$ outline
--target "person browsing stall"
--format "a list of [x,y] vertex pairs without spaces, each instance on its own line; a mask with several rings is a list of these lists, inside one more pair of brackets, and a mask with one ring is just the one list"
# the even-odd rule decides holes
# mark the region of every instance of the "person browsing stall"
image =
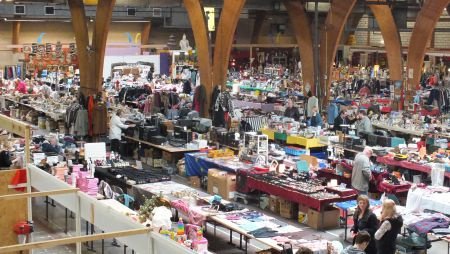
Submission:
[[60,154],[62,153],[62,149],[59,145],[58,143],[58,139],[56,135],[51,135],[48,140],[44,141],[44,142],[42,145],[42,152],[47,153],[55,153]]
[[377,248],[377,254],[392,254],[396,253],[396,242],[397,236],[401,231],[403,225],[403,221],[402,216],[397,213],[396,209],[396,205],[394,201],[390,199],[387,199],[383,202],[381,214],[380,218],[381,224],[379,228],[375,233],[376,244]]
[[319,112],[317,107],[315,105],[312,109],[312,115],[310,119],[310,126],[316,127],[321,126],[322,126],[323,123],[321,114]]
[[356,233],[354,244],[344,249],[340,254],[363,254],[368,253],[367,249],[371,240],[371,237],[369,233],[365,231],[362,231],[357,234]]
[[109,138],[111,142],[111,151],[118,152],[119,152],[120,142],[122,134],[122,129],[126,129],[130,127],[134,127],[136,125],[128,125],[124,124],[122,118],[121,120],[122,115],[122,111],[123,110],[119,109],[112,116],[110,122],[110,127]]
[[342,127],[341,125],[349,124],[347,120],[346,113],[346,111],[345,110],[341,110],[338,116],[334,119],[333,128],[334,131],[342,131]]
[[294,103],[292,99],[288,99],[287,101],[286,108],[284,114],[285,117],[292,118],[296,121],[299,121],[300,117],[300,114],[298,108],[294,107]]
[[365,253],[370,254],[375,254],[377,253],[376,249],[376,245],[374,235],[378,227],[378,220],[375,214],[371,211],[369,202],[369,198],[365,195],[360,195],[357,199],[357,207],[354,214],[353,218],[354,224],[350,231],[351,231],[354,238],[354,244],[356,244],[356,240],[358,233],[367,232],[370,237],[370,241],[365,249]]
[[369,119],[365,110],[360,110],[358,113],[356,125],[357,133],[361,133],[363,132],[368,133],[372,133],[373,131],[371,120]]
[[373,153],[372,148],[366,147],[363,152],[357,154],[354,160],[351,181],[352,187],[357,190],[359,194],[364,195],[368,195],[369,186],[369,182],[372,176],[371,173],[371,167],[370,158]]

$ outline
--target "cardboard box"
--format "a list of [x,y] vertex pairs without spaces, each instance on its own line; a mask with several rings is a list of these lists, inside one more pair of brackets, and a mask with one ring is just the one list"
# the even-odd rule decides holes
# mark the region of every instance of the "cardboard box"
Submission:
[[309,209],[308,211],[307,218],[307,225],[315,229],[327,229],[338,228],[339,226],[339,217],[340,213],[339,209],[332,207],[329,208],[324,210],[320,212],[313,209]]
[[280,210],[280,216],[284,218],[291,219],[296,217],[297,215],[297,206],[293,202],[279,198]]
[[298,207],[297,220],[299,223],[306,224],[307,222],[307,218],[309,207],[306,206],[302,204],[299,204]]
[[208,177],[207,192],[212,195],[218,195],[227,200],[233,199],[236,191],[236,175],[232,174],[216,169],[208,169]]
[[269,202],[269,207],[270,211],[271,211],[278,214],[280,211],[280,205],[278,197],[273,195],[270,195]]
[[165,165],[166,164],[164,164],[162,159],[153,159],[153,167],[158,168],[159,168]]
[[190,177],[189,178],[189,182],[190,186],[191,186],[195,188],[200,188],[201,183],[200,178],[201,177],[196,176],[192,176]]
[[169,163],[171,163],[173,160],[173,154],[165,151],[163,151],[162,154],[162,159],[168,162]]

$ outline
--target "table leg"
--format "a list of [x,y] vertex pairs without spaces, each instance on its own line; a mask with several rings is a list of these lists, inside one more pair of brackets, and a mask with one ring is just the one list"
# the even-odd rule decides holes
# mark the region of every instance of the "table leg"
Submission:
[[68,210],[69,209],[65,208],[65,231],[64,229],[65,234],[67,234],[68,228]]
[[[104,254],[104,239],[102,239],[102,249],[101,247],[102,251],[102,254]],[[104,231],[101,232],[104,233]]]
[[348,223],[348,212],[346,208],[344,211],[345,220],[344,218],[344,222],[345,224],[344,227],[344,241],[348,240],[347,239],[347,235]]
[[53,199],[50,201],[52,201],[51,204],[51,206],[56,207],[56,206]]
[[248,240],[247,236],[244,236],[245,246],[245,253],[247,253],[248,249],[248,244],[249,238]]
[[134,250],[132,250],[132,254],[135,254]]
[[[95,234],[94,233],[94,226],[95,225],[91,224],[91,235]],[[93,245],[93,241],[91,241],[91,247],[90,247],[92,251],[94,250]]]
[[242,249],[242,234],[240,234],[240,243],[239,248]]
[[232,244],[232,231],[230,228],[230,239],[229,243]]
[[46,202],[45,200],[46,206],[46,219],[48,222],[48,211],[49,211],[48,207],[49,203],[48,200],[48,196],[46,196]]
[[[90,222],[86,221],[86,235],[89,235],[89,223]],[[89,247],[89,243],[87,242],[84,244]]]
[[124,254],[128,253],[127,252],[126,250],[128,246],[126,245],[124,245]]
[[217,225],[215,221],[214,222],[214,239],[216,236],[216,225]]

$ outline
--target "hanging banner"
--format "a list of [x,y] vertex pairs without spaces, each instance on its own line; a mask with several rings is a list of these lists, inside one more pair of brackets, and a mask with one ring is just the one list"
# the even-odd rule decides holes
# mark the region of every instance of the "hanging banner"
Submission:
[[76,52],[76,44],[74,43],[70,43],[69,46],[69,53],[71,54],[75,54]]
[[46,53],[51,53],[52,51],[52,44],[50,43],[46,43],[45,47]]
[[36,43],[32,43],[32,47],[31,45],[32,49],[32,53],[31,51],[32,54],[37,54],[38,52],[38,44]]

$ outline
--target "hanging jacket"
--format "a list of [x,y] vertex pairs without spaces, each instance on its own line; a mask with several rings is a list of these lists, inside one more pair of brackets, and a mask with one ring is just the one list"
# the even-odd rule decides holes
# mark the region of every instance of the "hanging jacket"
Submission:
[[332,125],[334,122],[334,121],[339,114],[338,106],[334,103],[330,103],[330,104],[327,111],[327,120],[328,124]]
[[88,104],[87,108],[88,110],[88,132],[89,136],[93,136],[93,114],[95,103],[94,105],[94,100],[93,96],[88,96]]
[[314,96],[313,96],[309,98],[308,97],[307,108],[307,116],[310,117],[312,116],[312,111],[313,107],[317,107],[318,109],[318,98]]
[[213,115],[213,112],[216,111],[215,108],[216,103],[220,93],[221,93],[218,87],[219,86],[216,86],[213,91],[211,99],[210,112],[211,115]]
[[106,104],[104,103],[97,103],[93,109],[92,115],[93,127],[93,135],[105,135],[107,132],[107,111]]
[[86,136],[88,133],[88,111],[84,109],[79,109],[81,110],[78,110],[74,126],[74,130],[75,130],[77,136]]
[[193,101],[193,109],[198,112],[199,112],[200,116],[204,116],[206,107],[207,100],[206,95],[206,90],[203,84],[200,84],[202,85],[196,87],[195,89]]
[[215,105],[215,111],[218,111],[220,107],[224,112],[229,112],[230,116],[233,117],[234,117],[234,109],[232,101],[231,96],[227,91],[220,93],[217,98]]

